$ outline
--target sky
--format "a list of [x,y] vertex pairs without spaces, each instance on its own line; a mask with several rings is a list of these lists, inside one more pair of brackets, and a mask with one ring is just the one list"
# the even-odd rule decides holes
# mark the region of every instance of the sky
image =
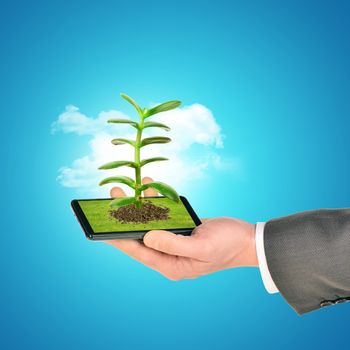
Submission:
[[[149,163],[146,168],[142,167],[142,176],[146,175],[157,181],[164,179],[173,187],[182,192],[188,192],[193,185],[199,181],[203,182],[209,177],[212,169],[238,171],[238,162],[231,159],[222,159],[216,150],[223,147],[223,136],[218,125],[210,111],[206,107],[199,104],[194,104],[149,117],[148,121],[158,122],[170,128],[165,134],[170,137],[171,143],[164,148],[164,144],[154,144],[141,148],[141,159],[153,158],[155,155],[164,157],[170,161],[159,163]],[[139,117],[131,117],[120,111],[114,110],[100,112],[97,118],[88,117],[81,113],[76,106],[68,105],[65,110],[51,126],[52,135],[60,132],[81,135],[90,135],[89,148],[88,154],[74,160],[70,166],[61,166],[57,180],[62,186],[76,189],[83,195],[105,196],[115,184],[108,185],[108,189],[95,186],[107,175],[117,174],[131,177],[135,177],[135,170],[127,167],[119,168],[112,173],[108,171],[105,175],[98,168],[102,165],[117,160],[134,160],[134,149],[127,144],[115,146],[110,142],[117,136],[132,140],[137,136],[134,128],[127,124],[112,124],[107,121],[111,119],[127,119],[139,122]],[[158,128],[144,128],[143,133],[143,138],[163,135]],[[129,196],[133,194],[129,187],[125,185],[120,185]],[[138,114],[135,110],[133,114]]]
[[[348,348],[347,323],[350,305],[331,307],[299,318],[280,295],[270,295],[265,291],[258,269],[246,268],[223,271],[194,280],[171,282],[107,245],[86,240],[70,209],[71,199],[108,195],[108,188],[96,188],[99,177],[96,167],[102,158],[119,157],[106,141],[117,132],[102,123],[108,113],[136,117],[132,109],[118,96],[122,91],[133,97],[144,107],[175,98],[182,101],[181,110],[159,117],[159,121],[173,123],[172,143],[149,149],[153,156],[168,154],[170,160],[148,170],[157,180],[171,183],[188,199],[200,217],[232,216],[255,223],[309,209],[350,207],[349,166],[350,63],[350,4],[346,1],[133,1],[63,1],[1,1],[0,6],[1,157],[2,203],[1,207],[2,237],[0,260],[2,269],[0,346],[7,349],[180,349],[241,349]],[[183,133],[178,127],[185,124]]]

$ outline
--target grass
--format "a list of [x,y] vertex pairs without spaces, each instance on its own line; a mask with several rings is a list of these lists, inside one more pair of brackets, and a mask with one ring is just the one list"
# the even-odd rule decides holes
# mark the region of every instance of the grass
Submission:
[[194,228],[196,226],[194,222],[181,201],[177,203],[167,198],[159,197],[161,198],[147,198],[147,200],[151,201],[154,205],[165,206],[170,209],[168,220],[151,221],[146,224],[142,223],[122,223],[115,219],[110,217],[109,213],[111,200],[106,200],[78,201],[81,207],[94,232],[113,232],[138,231],[156,229]]

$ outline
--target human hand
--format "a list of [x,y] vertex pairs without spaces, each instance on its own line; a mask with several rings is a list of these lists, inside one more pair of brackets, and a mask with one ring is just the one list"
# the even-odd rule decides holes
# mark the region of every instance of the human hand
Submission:
[[[178,235],[168,231],[156,230],[149,231],[143,238],[143,243],[135,240],[110,240],[105,242],[112,245],[137,260],[172,280],[178,280],[188,278],[194,278],[224,269],[245,266],[258,266],[255,244],[255,225],[241,220],[228,217],[220,217],[209,219],[202,219],[203,223],[194,229],[191,236]],[[124,192],[120,187],[114,187],[111,191],[111,197],[117,197],[125,196]],[[153,189],[147,189],[144,194],[148,196],[156,196],[157,192]],[[141,181],[145,184],[154,180],[146,177]]]

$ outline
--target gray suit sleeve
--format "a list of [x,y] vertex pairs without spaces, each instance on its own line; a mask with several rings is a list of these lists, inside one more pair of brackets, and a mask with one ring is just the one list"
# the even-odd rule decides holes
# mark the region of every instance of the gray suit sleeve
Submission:
[[321,307],[342,303],[350,300],[350,209],[325,209],[321,210],[310,211],[271,220],[266,223],[264,231],[264,243],[267,262],[271,276],[280,292],[289,304],[295,309],[298,314],[303,314],[317,309]]

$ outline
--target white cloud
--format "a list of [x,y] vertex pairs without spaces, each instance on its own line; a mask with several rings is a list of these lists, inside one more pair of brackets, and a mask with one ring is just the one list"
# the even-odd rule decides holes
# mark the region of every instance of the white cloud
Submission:
[[[53,122],[51,128],[51,132],[54,133],[61,131],[65,133],[75,133],[79,135],[90,135],[94,136],[100,132],[110,130],[108,131],[118,130],[115,125],[106,123],[109,118],[127,118],[129,117],[122,112],[113,110],[108,112],[102,111],[96,119],[87,117],[79,111],[79,108],[73,105],[67,105],[64,112],[60,114],[57,120]],[[125,127],[125,125],[121,125],[121,127]]]
[[[238,165],[232,160],[223,160],[218,151],[223,145],[223,137],[219,126],[209,109],[199,103],[151,116],[152,120],[162,122],[172,129],[168,132],[158,128],[148,128],[144,130],[144,136],[163,135],[169,136],[172,140],[171,144],[155,144],[141,148],[141,158],[160,156],[168,157],[169,161],[156,162],[145,165],[142,169],[143,176],[150,176],[156,181],[163,181],[173,186],[181,193],[189,190],[193,184],[199,181],[203,181],[209,177],[212,170],[231,170]],[[62,186],[79,189],[82,193],[106,196],[113,185],[101,187],[97,186],[100,180],[113,174],[134,176],[134,170],[130,168],[120,168],[112,170],[97,170],[100,165],[115,160],[128,160],[133,159],[133,148],[128,145],[122,145],[116,146],[111,144],[111,140],[116,137],[135,138],[135,129],[128,125],[116,124],[108,124],[107,120],[111,118],[130,118],[123,113],[115,110],[100,113],[97,118],[91,118],[81,113],[77,107],[70,104],[52,125],[51,132],[74,133],[78,135],[90,135],[91,139],[89,143],[90,149],[88,154],[73,161],[71,165],[60,167],[57,179]],[[126,192],[131,194],[131,189],[122,185]]]

